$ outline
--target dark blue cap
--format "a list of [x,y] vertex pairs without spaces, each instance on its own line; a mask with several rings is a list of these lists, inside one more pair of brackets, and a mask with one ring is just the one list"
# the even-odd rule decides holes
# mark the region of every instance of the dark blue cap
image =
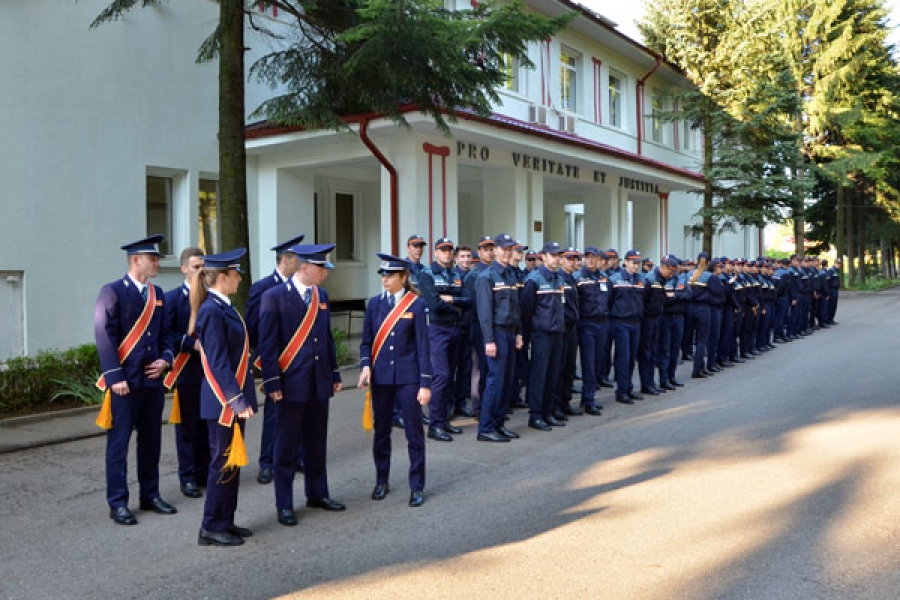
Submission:
[[494,241],[495,245],[499,246],[503,248],[509,248],[515,246],[517,243],[515,239],[510,235],[505,233],[501,233],[495,237]]
[[285,241],[276,245],[270,249],[278,254],[280,254],[289,251],[293,252],[292,247],[302,242],[306,235],[301,234],[301,235]]
[[159,249],[159,244],[165,239],[163,234],[155,234],[142,239],[121,246],[121,249],[126,251],[128,255],[143,254],[150,254],[160,257],[164,256]]
[[577,248],[573,247],[566,247],[563,251],[563,257],[572,257],[579,258],[583,255]]
[[443,237],[437,240],[434,245],[435,249],[447,248],[452,250],[455,245],[453,241],[449,238]]
[[300,261],[321,266],[327,269],[333,269],[334,265],[328,260],[328,255],[334,248],[336,244],[308,244],[306,245],[295,245],[290,250],[295,253]]
[[480,248],[487,245],[495,245],[495,243],[494,239],[490,236],[485,236],[480,239],[478,246]]
[[642,257],[639,251],[635,250],[636,249],[631,249],[626,252],[625,256],[625,260],[637,259],[641,259]]
[[678,259],[671,255],[665,257],[661,260],[661,264],[671,268],[677,268],[679,264]]
[[559,243],[552,241],[547,241],[543,246],[541,250],[542,253],[553,254],[561,253],[563,250]]
[[408,271],[411,265],[408,260],[384,253],[377,253],[377,255],[381,261],[377,272],[381,274]]
[[525,253],[526,260],[536,260],[538,256],[538,253],[534,251],[529,251]]
[[522,251],[527,251],[529,247],[521,242],[522,241],[517,241],[516,243],[515,250]]
[[607,257],[610,258],[618,258],[618,253],[616,249],[614,248],[609,248],[607,251]]
[[595,246],[587,246],[584,251],[584,255],[588,255],[590,254],[597,255],[597,256],[601,255],[601,251]]
[[240,265],[241,259],[246,253],[246,248],[241,247],[235,249],[217,254],[207,254],[204,258],[204,269],[233,269],[241,272]]
[[705,259],[708,261],[710,257],[709,253],[705,252],[701,252],[698,254],[697,261],[699,261]]
[[710,268],[714,269],[716,267],[721,265],[723,263],[717,258],[715,258],[711,260],[709,264]]
[[419,234],[414,234],[409,237],[407,241],[407,245],[426,245],[425,237]]

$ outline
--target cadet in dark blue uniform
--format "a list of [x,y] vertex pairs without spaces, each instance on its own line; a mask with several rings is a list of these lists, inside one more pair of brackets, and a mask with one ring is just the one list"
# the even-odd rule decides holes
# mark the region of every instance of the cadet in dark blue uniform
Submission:
[[553,390],[559,387],[563,339],[565,329],[563,300],[564,294],[563,283],[557,272],[561,259],[562,249],[557,242],[546,242],[542,249],[542,265],[532,270],[526,278],[521,297],[523,340],[530,346],[531,356],[529,378],[527,388],[527,401],[529,405],[528,427],[549,432],[552,426],[565,426],[553,416]]
[[241,280],[240,261],[246,251],[240,248],[228,252],[205,256],[203,269],[191,282],[191,318],[187,332],[200,340],[204,373],[200,394],[200,414],[207,424],[211,458],[203,518],[198,537],[199,545],[235,546],[243,544],[243,538],[253,535],[249,530],[235,525],[234,516],[237,505],[241,463],[236,457],[246,453],[243,447],[243,432],[246,420],[256,413],[257,403],[250,363],[249,337],[243,320],[228,298],[237,291]]
[[718,350],[722,327],[723,309],[726,299],[726,292],[720,276],[722,271],[722,260],[717,258],[710,261],[708,270],[711,274],[710,281],[707,285],[707,291],[709,299],[710,313],[710,323],[707,345],[706,370],[715,373],[720,371]]
[[[271,248],[276,254],[276,267],[273,273],[253,283],[250,289],[246,310],[246,320],[252,351],[251,362],[255,362],[258,356],[259,338],[259,311],[262,295],[271,288],[284,283],[292,276],[297,267],[296,255],[291,251],[291,247],[301,242],[305,236],[301,235],[283,242]],[[269,396],[265,396],[259,463],[258,482],[262,484],[271,483],[273,476],[273,456],[277,415],[277,407]],[[302,451],[298,456],[297,470],[303,469]]]
[[274,474],[275,500],[278,522],[291,527],[297,523],[293,500],[293,485],[297,453],[301,443],[305,460],[305,490],[307,507],[320,508],[329,511],[344,511],[346,506],[329,498],[326,459],[327,437],[330,397],[342,387],[331,329],[328,295],[320,286],[333,266],[327,258],[335,245],[299,245],[291,247],[299,262],[297,270],[286,284],[274,287],[263,295],[260,311],[260,350],[263,378],[263,391],[279,404],[274,453]]
[[[652,395],[658,395],[667,389],[657,387],[655,380],[655,370],[659,353],[660,325],[666,297],[665,283],[671,272],[665,261],[661,261],[660,265],[643,274],[644,283],[647,289],[644,298],[643,312],[641,317],[639,351],[637,356],[639,375],[641,386],[641,393]],[[648,259],[643,262],[644,267],[652,265],[652,261]]]
[[202,496],[200,486],[206,486],[209,461],[209,443],[206,423],[200,417],[200,385],[203,379],[203,371],[200,358],[200,344],[195,336],[187,334],[190,317],[190,281],[203,267],[203,252],[198,248],[185,248],[180,255],[181,272],[185,275],[184,283],[165,294],[165,313],[163,331],[164,345],[175,358],[172,371],[166,376],[164,381],[167,387],[176,386],[179,402],[181,421],[175,424],[176,447],[178,460],[178,474],[182,493],[188,498],[198,498]]
[[132,430],[137,430],[137,469],[141,509],[171,515],[177,510],[160,498],[158,486],[162,412],[164,401],[162,373],[172,362],[172,355],[163,351],[161,335],[164,312],[164,296],[161,288],[148,282],[159,270],[159,243],[164,239],[162,235],[155,235],[121,247],[128,253],[128,272],[122,279],[103,285],[95,306],[94,320],[95,338],[103,374],[97,385],[110,393],[112,426],[107,435],[106,460],[106,485],[110,516],[117,524],[133,525],[138,522],[128,507],[127,452]]
[[660,389],[673,390],[684,385],[676,379],[676,373],[681,347],[681,338],[684,326],[684,315],[691,296],[691,290],[687,283],[687,274],[679,271],[680,262],[673,254],[662,259],[661,264],[669,268],[669,275],[664,277],[663,283],[665,291],[665,297],[662,316],[660,322],[659,351],[658,364]]
[[837,325],[835,319],[841,284],[842,273],[841,271],[842,265],[841,258],[836,258],[834,264],[831,270],[830,287],[830,296],[828,318],[827,323],[830,325]]
[[584,253],[584,264],[574,275],[579,298],[579,324],[578,324],[582,379],[581,402],[584,412],[593,415],[601,415],[603,406],[596,402],[595,397],[603,366],[609,361],[605,354],[608,346],[609,330],[608,314],[610,292],[606,275],[599,267],[600,260],[605,258],[605,253],[594,246],[587,246]]
[[373,457],[376,468],[376,485],[372,493],[372,500],[383,500],[389,491],[389,479],[391,455],[391,429],[393,408],[398,402],[404,415],[404,428],[408,444],[409,462],[410,507],[420,507],[424,502],[425,472],[425,440],[420,414],[431,398],[432,373],[428,327],[428,309],[425,302],[415,294],[409,278],[410,264],[405,260],[386,254],[378,253],[381,260],[379,271],[385,292],[369,299],[366,309],[360,353],[361,370],[358,383],[360,388],[370,384],[374,418]]
[[[481,400],[483,395],[487,372],[486,358],[484,352],[484,343],[477,313],[476,290],[476,284],[479,274],[484,270],[490,267],[494,259],[495,244],[493,238],[489,236],[483,236],[480,241],[478,247],[478,261],[472,267],[463,282],[466,294],[472,301],[470,312],[471,327],[470,332],[470,343],[474,351],[478,367],[477,396],[472,398],[473,409],[476,417],[480,414]],[[465,385],[471,386],[471,382]]]
[[463,289],[462,281],[453,270],[453,242],[447,238],[440,238],[435,244],[435,255],[437,259],[430,267],[423,269],[419,276],[419,291],[429,313],[428,335],[430,346],[430,354],[434,378],[431,388],[431,400],[429,406],[430,419],[428,437],[435,440],[448,442],[453,440],[451,433],[462,433],[461,429],[450,424],[450,412],[453,408],[453,377],[456,365],[457,348],[462,314],[471,304]]
[[501,234],[495,238],[495,259],[491,266],[482,270],[477,276],[476,284],[477,315],[483,341],[488,373],[482,373],[485,382],[477,437],[478,441],[506,442],[519,436],[504,426],[508,407],[503,402],[506,386],[514,376],[515,350],[523,346],[520,311],[516,281],[509,267],[509,261],[516,242],[509,234]]
[[582,415],[583,411],[579,408],[571,406],[572,388],[574,382],[578,349],[578,337],[577,326],[579,319],[579,307],[577,285],[574,274],[580,267],[579,262],[583,256],[575,247],[568,247],[564,249],[558,275],[562,282],[564,292],[563,296],[564,302],[563,307],[565,327],[563,338],[562,356],[559,385],[550,389],[555,399],[553,409],[556,420],[564,421],[568,419],[567,415]]
[[688,282],[692,291],[692,298],[686,311],[696,337],[695,347],[693,353],[693,359],[692,378],[706,378],[712,374],[704,368],[707,357],[707,347],[711,320],[710,309],[711,294],[709,286],[721,287],[721,282],[709,272],[707,268],[709,259],[708,253],[702,251],[698,256],[696,269],[689,275]]
[[[459,416],[474,417],[474,412],[470,404],[473,354],[473,350],[471,338],[473,305],[474,305],[473,297],[469,296],[470,302],[469,307],[463,310],[460,319],[460,328],[457,346],[457,367],[454,376],[454,413]],[[463,287],[466,292],[471,291],[464,286],[466,278],[473,266],[472,262],[473,258],[471,248],[467,246],[460,246],[455,249],[456,265],[454,269],[455,276],[463,283]]]
[[638,273],[641,263],[641,254],[635,250],[629,250],[625,255],[625,267],[610,276],[609,281],[612,291],[610,303],[611,336],[614,340],[615,352],[616,402],[632,405],[634,400],[639,400],[644,397],[633,391],[632,379],[640,337],[640,319],[643,312],[643,300],[646,290],[643,280]]

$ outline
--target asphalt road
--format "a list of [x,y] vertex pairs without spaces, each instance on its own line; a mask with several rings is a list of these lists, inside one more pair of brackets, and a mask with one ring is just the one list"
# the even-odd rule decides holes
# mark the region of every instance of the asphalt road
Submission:
[[[164,427],[162,495],[177,505],[180,514],[169,517],[139,512],[137,527],[115,526],[106,515],[103,469],[103,437],[0,455],[0,598],[396,598],[405,597],[774,599],[900,598],[900,386],[900,290],[843,297],[838,317],[841,324],[713,377],[630,407],[606,402],[604,417],[573,417],[568,427],[547,433],[525,428],[526,413],[514,414],[511,424],[524,438],[505,445],[476,443],[473,421],[463,421],[465,433],[452,443],[428,442],[428,502],[420,509],[407,508],[406,457],[402,433],[395,429],[392,492],[383,503],[368,499],[374,480],[369,434],[360,429],[361,395],[353,390],[333,399],[329,451],[331,496],[349,505],[345,514],[300,508],[298,527],[286,528],[276,523],[272,487],[255,483],[255,464],[244,471],[237,521],[256,533],[239,549],[199,547],[196,540],[203,504],[178,493],[172,427]],[[251,459],[255,459],[261,420],[249,422]],[[297,482],[297,507],[302,506],[302,482]]]

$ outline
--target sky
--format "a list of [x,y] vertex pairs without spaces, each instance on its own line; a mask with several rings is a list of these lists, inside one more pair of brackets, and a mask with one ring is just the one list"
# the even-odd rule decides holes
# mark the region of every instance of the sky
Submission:
[[[641,36],[633,22],[643,16],[644,0],[621,0],[613,3],[608,0],[576,0],[588,8],[618,23],[620,31],[638,41],[642,41]],[[900,47],[900,32],[897,28],[900,23],[900,0],[885,0],[891,16],[888,24],[895,28],[889,36],[889,40]]]

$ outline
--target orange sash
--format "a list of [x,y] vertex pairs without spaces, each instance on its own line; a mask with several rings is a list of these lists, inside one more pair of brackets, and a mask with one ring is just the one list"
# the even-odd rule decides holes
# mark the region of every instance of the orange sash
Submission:
[[299,351],[304,344],[313,326],[319,310],[319,299],[318,288],[312,285],[311,302],[303,319],[300,325],[279,357],[278,362],[281,371],[284,372],[289,368]]
[[[201,344],[200,354],[204,373],[210,386],[223,408],[218,421],[220,425],[231,427],[235,418],[235,414],[229,405],[220,385],[216,379],[210,368],[204,351]],[[241,318],[242,325],[244,326],[244,341],[242,355],[235,376],[239,387],[243,389],[246,378],[249,368],[249,338],[247,333],[246,326]]]
[[415,293],[407,292],[397,304],[389,313],[380,327],[375,337],[372,347],[371,363],[373,367],[383,345],[392,330],[401,317],[417,298]]
[[[120,365],[126,360],[146,331],[152,319],[156,303],[155,286],[148,282],[148,296],[143,309],[138,319],[118,348],[118,356]],[[95,385],[101,390],[105,391],[108,387],[105,381],[105,377],[102,373]]]
[[182,351],[176,356],[171,369],[164,379],[163,382],[166,388],[171,389],[175,384],[178,377],[190,358],[190,353]]

